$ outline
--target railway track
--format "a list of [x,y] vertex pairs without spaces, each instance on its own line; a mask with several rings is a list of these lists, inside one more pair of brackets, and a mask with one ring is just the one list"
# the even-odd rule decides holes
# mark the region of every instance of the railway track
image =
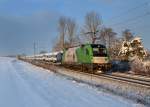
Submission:
[[150,89],[150,78],[145,76],[134,75],[132,74],[133,75],[127,74],[117,73],[107,74],[95,73],[91,73],[93,74],[86,72],[82,72],[79,70],[75,69],[72,67],[67,68],[62,66],[59,66],[59,64],[55,64],[57,65],[51,63],[43,62],[38,62],[42,64],[37,65],[40,66],[44,68],[49,69],[49,66],[56,66],[55,70],[57,67],[67,70],[71,70],[71,72],[75,72],[87,75],[94,76],[99,78],[102,77],[100,78],[111,79],[117,81],[126,82],[130,84],[133,84],[143,86]]
[[150,83],[150,77],[146,76],[139,75],[133,74],[119,73],[113,73],[110,75],[116,76],[123,77],[136,80],[145,81]]
[[121,75],[117,75],[111,74],[113,75],[107,74],[99,74],[99,76],[101,76],[114,79],[117,80],[126,82],[130,83],[134,83],[135,84],[144,86],[150,88],[150,82],[149,78],[145,79],[142,78],[142,79],[139,77],[134,78],[133,76],[133,78],[129,76]]
[[86,75],[89,75],[99,77],[105,77],[105,79],[113,79],[113,80],[125,82],[138,85],[146,87],[150,89],[150,78],[145,76],[136,75],[132,74],[133,75],[128,74],[118,73],[107,74],[97,73],[91,73],[93,74],[86,72],[82,72],[78,70],[75,70],[72,68],[69,69],[73,71],[71,72],[76,72],[84,74],[83,73]]
[[[68,68],[71,70],[73,71],[71,72],[76,72],[84,74],[83,73],[86,75],[89,75],[99,77],[104,77],[106,79],[113,79],[113,80],[125,82],[133,84],[142,86],[146,87],[150,89],[150,78],[145,76],[136,75],[132,74],[133,75],[128,74],[118,73],[105,74],[99,73],[91,73],[93,74],[86,72],[82,72],[79,70],[75,70],[72,68]],[[66,67],[61,67],[64,68]],[[67,67],[66,69],[68,69]]]

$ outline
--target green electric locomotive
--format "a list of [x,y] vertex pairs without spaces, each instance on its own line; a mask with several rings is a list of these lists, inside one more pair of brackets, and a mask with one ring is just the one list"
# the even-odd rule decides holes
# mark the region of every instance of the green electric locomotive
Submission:
[[111,65],[109,55],[107,50],[105,46],[101,44],[85,44],[83,45],[82,45],[70,48],[64,50],[62,58],[62,63],[65,67],[66,64],[68,66],[69,65],[73,67],[73,66],[77,66],[81,68],[82,70],[86,72],[86,71],[88,72],[95,71],[93,72],[98,71],[103,72],[108,71],[111,67]]

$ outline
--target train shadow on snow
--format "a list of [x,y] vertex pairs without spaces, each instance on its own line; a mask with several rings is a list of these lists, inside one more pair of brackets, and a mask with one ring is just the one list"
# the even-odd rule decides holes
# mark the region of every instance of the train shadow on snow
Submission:
[[127,61],[122,61],[114,60],[110,63],[112,63],[112,70],[111,68],[110,72],[126,72],[130,71],[130,67],[131,69],[129,62]]

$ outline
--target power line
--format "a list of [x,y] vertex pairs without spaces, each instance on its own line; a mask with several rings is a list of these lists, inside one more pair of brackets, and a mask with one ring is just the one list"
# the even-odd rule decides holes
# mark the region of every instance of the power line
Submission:
[[[139,22],[142,23],[140,22],[145,20],[141,20],[139,17],[138,19],[134,20],[129,23],[127,22],[123,24],[114,26],[116,27],[120,27],[131,26],[136,24],[139,24]],[[139,21],[139,19],[140,19],[140,20]],[[137,22],[138,20],[138,23]]]
[[135,29],[140,28],[145,29],[150,27],[149,25],[145,26],[146,25],[142,26],[133,26],[132,29]]
[[150,15],[150,12],[148,12],[142,15],[137,16],[133,18],[128,19],[117,23],[109,25],[110,26],[115,26],[125,23],[136,20],[143,17]]
[[127,29],[134,30],[140,29],[141,32],[141,29],[139,28],[145,29],[143,30],[148,29],[149,29],[150,26],[148,25],[146,26],[129,26],[127,27],[123,26],[119,28],[123,29]]
[[146,2],[137,6],[127,10],[128,11],[123,12],[118,15],[111,18],[108,20],[113,20],[117,18],[122,17],[122,16],[127,14],[128,13],[140,8],[144,6],[146,6],[150,3],[148,2]]

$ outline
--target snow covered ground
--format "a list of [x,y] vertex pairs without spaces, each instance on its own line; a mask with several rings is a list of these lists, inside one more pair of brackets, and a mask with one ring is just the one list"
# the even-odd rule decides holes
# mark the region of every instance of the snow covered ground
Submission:
[[79,83],[62,76],[34,66],[21,61],[19,61],[13,58],[8,58],[0,57],[0,107],[143,107],[143,105],[135,103],[131,101],[118,96],[115,96],[109,93],[107,93],[103,91],[98,91],[95,89],[85,84]]

